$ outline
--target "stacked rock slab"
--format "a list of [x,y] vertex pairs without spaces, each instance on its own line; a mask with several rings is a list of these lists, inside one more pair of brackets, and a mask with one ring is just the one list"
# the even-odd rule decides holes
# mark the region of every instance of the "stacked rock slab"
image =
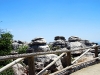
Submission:
[[53,49],[55,49],[55,47],[62,48],[68,47],[67,46],[67,45],[65,37],[61,36],[57,36],[53,39],[55,40],[52,45]]
[[33,39],[29,45],[31,49],[32,47],[34,53],[35,52],[41,52],[50,51],[50,49],[48,45],[46,44],[46,40],[44,38],[40,37]]
[[[37,72],[39,72],[41,70],[51,62],[58,57],[57,55],[53,54],[48,54],[46,55],[40,55],[35,57],[35,67]],[[29,45],[31,49],[31,51],[26,51],[29,52],[43,52],[50,51],[50,49],[48,45],[46,44],[46,40],[44,38],[40,37],[33,39]],[[61,70],[63,68],[60,60],[58,60],[55,64],[48,69],[49,71],[53,72],[59,70]],[[29,50],[30,50],[30,49],[29,48]]]

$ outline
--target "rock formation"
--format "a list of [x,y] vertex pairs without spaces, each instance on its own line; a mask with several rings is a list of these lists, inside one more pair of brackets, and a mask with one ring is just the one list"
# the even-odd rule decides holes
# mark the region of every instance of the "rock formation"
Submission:
[[[50,49],[48,45],[47,44],[45,39],[41,37],[40,37],[33,39],[29,45],[30,49],[27,50],[28,53],[35,52],[43,52],[50,51]],[[51,62],[58,57],[57,55],[53,54],[48,54],[46,55],[40,55],[35,57],[35,67],[37,72],[39,72],[41,70]],[[58,60],[55,64],[48,69],[50,72],[55,72],[53,71],[61,70],[63,68],[60,60]]]
[[66,37],[61,36],[57,36],[53,39],[55,40],[52,45],[53,50],[56,50],[57,48],[61,49],[59,48],[68,48],[68,44],[65,38]]

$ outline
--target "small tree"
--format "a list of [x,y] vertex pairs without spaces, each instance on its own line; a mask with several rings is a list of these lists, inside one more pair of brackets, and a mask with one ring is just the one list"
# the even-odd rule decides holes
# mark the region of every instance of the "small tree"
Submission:
[[10,53],[12,49],[12,44],[11,39],[12,41],[13,36],[10,32],[6,32],[2,31],[1,33],[0,31],[0,56],[6,55],[10,54]]
[[[13,35],[9,32],[5,32],[4,30],[0,29],[0,56],[9,55],[12,49],[12,44],[11,39],[12,41]],[[13,73],[12,69],[8,69],[8,70],[1,73],[0,74],[1,75],[13,75]],[[11,62],[10,60],[6,60],[4,61],[0,61],[0,67],[2,67],[6,65]]]

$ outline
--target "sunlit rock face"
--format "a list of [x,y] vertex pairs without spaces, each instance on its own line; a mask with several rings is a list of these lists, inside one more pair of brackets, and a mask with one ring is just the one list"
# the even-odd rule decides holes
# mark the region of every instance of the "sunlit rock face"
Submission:
[[[70,50],[79,49],[81,48],[85,48],[86,46],[83,42],[82,44],[82,39],[76,36],[72,36],[68,38],[69,46],[70,46]],[[77,51],[73,52],[70,53],[74,54],[80,54],[84,52],[82,51]]]
[[26,71],[25,73],[26,69],[23,65],[22,65],[19,63],[18,63],[14,65],[13,64],[12,68],[14,72],[14,75],[27,75]]
[[31,49],[32,47],[34,53],[35,52],[41,52],[50,51],[50,49],[48,45],[47,44],[46,40],[44,38],[40,37],[33,39],[29,45]]

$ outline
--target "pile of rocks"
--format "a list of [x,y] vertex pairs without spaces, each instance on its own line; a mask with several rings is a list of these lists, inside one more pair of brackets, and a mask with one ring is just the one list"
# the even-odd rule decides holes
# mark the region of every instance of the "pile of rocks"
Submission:
[[[29,45],[30,49],[27,50],[27,52],[42,52],[50,51],[50,49],[48,45],[47,44],[46,40],[44,38],[40,37],[33,39]],[[35,57],[35,67],[37,72],[39,72],[41,70],[55,59],[58,57],[56,54],[49,54],[45,55],[40,55]],[[51,72],[54,72],[58,70],[61,70],[63,68],[60,60],[58,60],[55,64],[48,69],[50,73]],[[31,50],[32,51],[30,51],[30,50]]]
[[57,36],[53,39],[55,40],[52,45],[53,49],[55,49],[55,47],[62,48],[66,48],[67,46],[67,42],[65,38],[66,37],[61,36]]
[[41,52],[50,51],[50,49],[48,45],[45,43],[47,43],[45,39],[41,37],[38,37],[34,39],[29,43],[29,47],[33,49],[33,52]]
[[13,40],[12,45],[13,50],[16,51],[19,47],[23,45],[24,46],[28,46],[28,43],[27,42],[19,41],[21,40],[16,41],[18,40]]

